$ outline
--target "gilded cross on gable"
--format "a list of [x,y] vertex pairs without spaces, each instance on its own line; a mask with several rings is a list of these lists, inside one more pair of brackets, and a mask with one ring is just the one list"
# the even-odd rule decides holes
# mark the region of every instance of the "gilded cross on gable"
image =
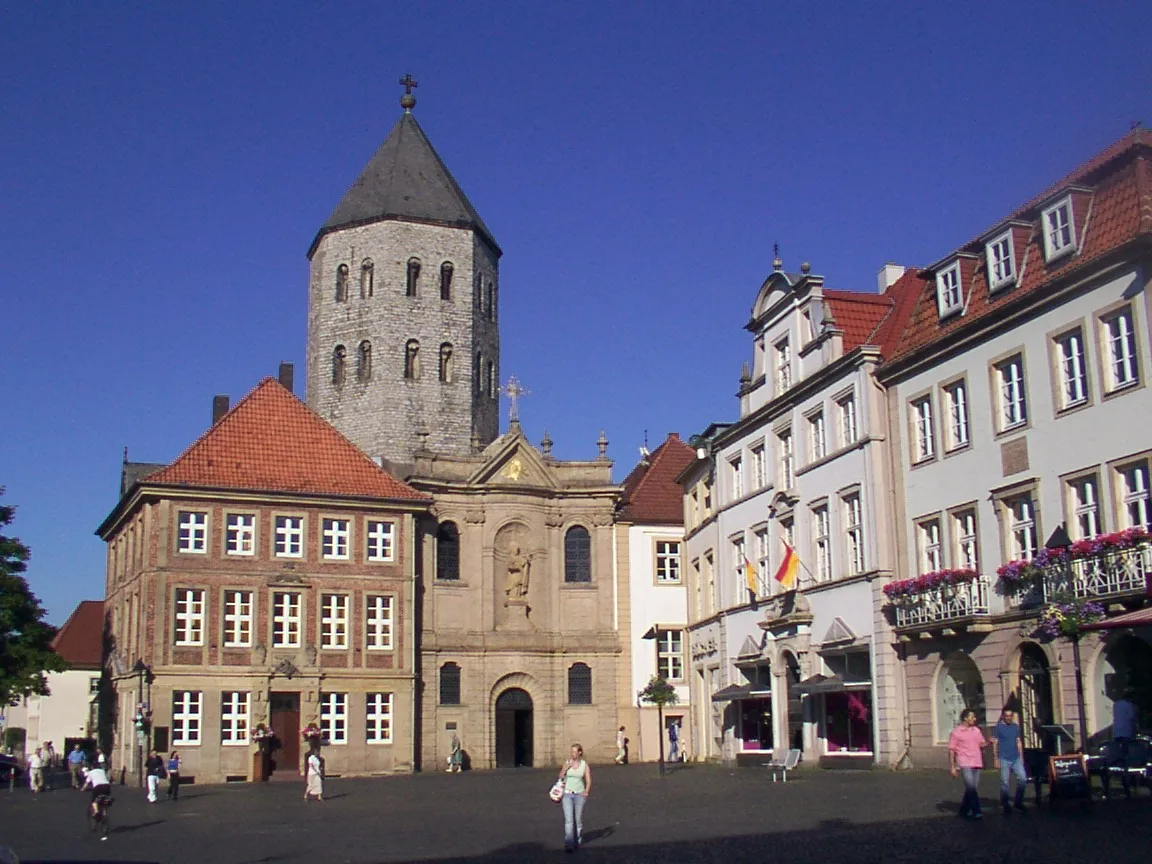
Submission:
[[412,92],[413,88],[417,86],[417,81],[413,79],[410,73],[406,73],[405,77],[399,80],[399,84],[405,87],[405,92],[400,100],[401,108],[402,106],[407,114],[416,103],[416,99]]
[[404,75],[406,76],[399,80],[399,84],[405,87],[405,94],[411,94],[413,88],[418,87],[417,81],[409,74]]
[[509,399],[510,407],[509,419],[512,424],[519,424],[518,407],[518,402],[520,398],[530,394],[530,391],[524,387],[517,377],[511,375],[506,384],[500,388],[499,392]]

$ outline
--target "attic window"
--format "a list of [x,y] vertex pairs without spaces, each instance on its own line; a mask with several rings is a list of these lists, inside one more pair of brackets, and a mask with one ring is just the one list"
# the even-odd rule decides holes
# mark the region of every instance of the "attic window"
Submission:
[[1014,265],[1014,249],[1011,231],[1007,231],[989,242],[986,247],[986,256],[990,292],[1010,285],[1015,282],[1016,276]]
[[1076,241],[1074,220],[1071,197],[1067,197],[1042,211],[1041,217],[1046,261],[1050,262],[1074,251]]
[[941,319],[962,311],[963,301],[960,267],[958,261],[937,274],[938,311]]

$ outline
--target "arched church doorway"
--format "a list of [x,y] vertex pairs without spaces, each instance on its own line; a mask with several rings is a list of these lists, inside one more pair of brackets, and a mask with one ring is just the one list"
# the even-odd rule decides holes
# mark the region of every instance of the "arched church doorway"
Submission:
[[1041,728],[1055,723],[1050,665],[1044,652],[1037,644],[1026,643],[1020,646],[1019,667],[1019,703],[1020,721],[1025,747],[1031,748],[1041,747],[1046,737]]
[[530,767],[533,763],[533,703],[529,692],[519,688],[510,688],[501,693],[495,704],[495,743],[496,767]]

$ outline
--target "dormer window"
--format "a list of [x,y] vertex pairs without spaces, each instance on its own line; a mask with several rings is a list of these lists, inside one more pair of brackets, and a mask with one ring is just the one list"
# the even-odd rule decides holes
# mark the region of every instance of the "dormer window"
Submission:
[[1067,197],[1042,211],[1041,217],[1046,261],[1051,262],[1073,251],[1076,239],[1071,197]]
[[989,278],[989,290],[993,291],[1014,283],[1016,276],[1014,264],[1014,251],[1011,230],[988,242],[986,249],[986,255]]
[[958,261],[947,268],[937,273],[938,306],[939,316],[943,318],[961,311],[963,304],[960,265]]

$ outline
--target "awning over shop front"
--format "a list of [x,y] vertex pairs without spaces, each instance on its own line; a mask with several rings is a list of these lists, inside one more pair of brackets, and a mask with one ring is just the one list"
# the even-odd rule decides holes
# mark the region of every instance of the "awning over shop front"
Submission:
[[822,674],[817,674],[806,679],[791,687],[791,691],[802,694],[810,694],[867,690],[871,688],[871,682],[861,680],[846,681],[838,675],[826,676]]
[[725,687],[713,694],[711,698],[713,702],[724,702],[749,698],[764,698],[772,695],[770,690],[757,689],[752,684],[744,685],[737,685],[733,684]]
[[1098,630],[1119,629],[1131,627],[1146,626],[1152,625],[1152,607],[1141,609],[1111,618],[1084,625],[1083,630]]

